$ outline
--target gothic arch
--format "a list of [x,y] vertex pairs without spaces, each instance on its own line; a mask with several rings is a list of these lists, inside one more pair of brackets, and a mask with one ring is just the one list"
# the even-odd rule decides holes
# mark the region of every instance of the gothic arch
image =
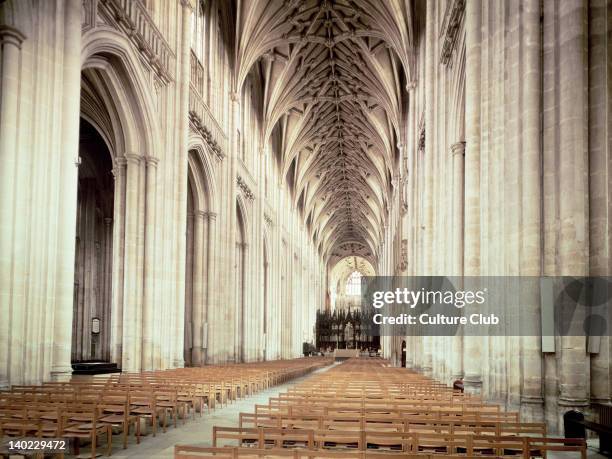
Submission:
[[237,226],[242,232],[243,243],[249,243],[248,239],[250,225],[248,213],[247,208],[248,210],[247,204],[242,196],[238,195],[236,199],[237,213]]
[[211,159],[211,152],[198,135],[191,135],[189,139],[188,148],[188,170],[189,176],[196,189],[197,209],[209,212],[216,212],[217,207],[216,200],[216,191],[217,187],[214,168]]
[[198,366],[205,364],[207,360],[206,354],[208,347],[207,339],[208,333],[207,329],[211,291],[212,274],[213,229],[216,216],[214,171],[210,159],[210,154],[206,146],[199,137],[193,135],[189,138],[187,161],[188,161],[186,242],[185,311],[184,357],[187,365]]
[[[108,111],[109,121],[113,129],[113,134],[105,133],[108,139],[112,141],[116,157],[126,153],[132,153],[142,156],[157,157],[156,147],[162,144],[158,126],[155,116],[155,104],[152,97],[153,91],[142,72],[139,61],[126,37],[118,31],[103,27],[98,27],[85,33],[83,37],[81,58],[83,75],[91,75],[92,82]],[[95,116],[93,111],[87,111],[88,115]]]

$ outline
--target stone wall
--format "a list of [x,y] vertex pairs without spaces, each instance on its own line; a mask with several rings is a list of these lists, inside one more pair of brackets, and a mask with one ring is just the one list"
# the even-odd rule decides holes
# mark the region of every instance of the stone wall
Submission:
[[[302,353],[302,341],[313,341],[315,310],[324,300],[324,264],[313,245],[278,167],[278,139],[274,136],[261,143],[259,112],[260,97],[257,71],[250,73],[239,95],[235,93],[229,20],[233,20],[229,2],[212,0],[201,37],[208,51],[204,63],[193,60],[191,18],[200,3],[190,0],[158,2],[55,0],[42,2],[9,0],[0,4],[1,73],[0,136],[1,173],[0,222],[0,386],[69,378],[71,359],[106,358],[131,371],[183,366],[186,358],[192,365],[296,357]],[[110,284],[92,286],[87,297],[78,296],[75,310],[75,283],[93,273],[92,259],[75,264],[80,119],[86,119],[103,138],[112,167],[113,206],[109,219],[112,235]],[[100,316],[107,349],[101,355],[89,353],[93,314]],[[103,290],[111,309],[99,302],[98,290]],[[240,247],[236,246],[238,222],[242,221]],[[87,232],[90,250],[99,238]]]
[[[426,275],[610,275],[609,232],[610,197],[608,164],[611,156],[609,129],[611,117],[610,44],[612,12],[610,2],[516,0],[512,2],[499,2],[450,0],[446,2],[416,2],[415,9],[419,23],[417,60],[418,80],[409,83],[410,99],[404,182],[407,212],[398,230],[408,246],[409,261],[406,271],[397,271],[395,260],[402,255],[392,246],[393,232],[386,240],[385,253],[378,270],[383,274]],[[593,348],[584,337],[556,337],[554,353],[542,353],[540,337],[467,337],[408,337],[408,365],[446,382],[463,376],[467,389],[522,412],[524,419],[546,420],[554,432],[562,428],[561,415],[571,408],[588,409],[591,404],[610,402],[610,340],[603,336]],[[387,338],[386,355],[399,361],[401,339]],[[535,325],[539,324],[539,298],[525,298]]]

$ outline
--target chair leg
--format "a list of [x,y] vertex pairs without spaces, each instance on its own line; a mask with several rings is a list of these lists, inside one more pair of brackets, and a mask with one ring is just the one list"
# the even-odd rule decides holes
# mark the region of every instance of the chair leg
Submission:
[[127,449],[127,439],[129,432],[129,421],[126,421],[123,425],[123,449]]
[[140,417],[136,417],[135,435],[136,435],[137,440],[137,444],[140,444],[141,426],[141,422]]
[[94,459],[96,458],[96,448],[97,432],[94,431],[92,435],[91,454],[91,458]]
[[[112,454],[112,426],[109,425],[107,428],[107,456],[111,456]],[[128,427],[129,429],[129,424]]]

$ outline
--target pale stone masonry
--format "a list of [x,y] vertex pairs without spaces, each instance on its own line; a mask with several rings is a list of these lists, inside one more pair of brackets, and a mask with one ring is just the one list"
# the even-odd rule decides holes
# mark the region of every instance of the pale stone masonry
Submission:
[[[0,386],[69,378],[73,361],[96,359],[115,362],[125,371],[298,357],[304,342],[314,342],[315,310],[355,304],[343,289],[354,271],[366,275],[541,276],[610,274],[610,175],[612,112],[612,4],[610,0],[248,0],[4,0],[0,8]],[[406,344],[406,365],[447,383],[463,377],[466,389],[521,412],[524,420],[545,420],[553,433],[561,430],[563,413],[570,409],[588,410],[612,402],[612,341],[606,336],[595,341],[580,337],[554,337],[554,352],[544,352],[538,335],[530,337],[382,337],[383,355],[400,366],[403,340]],[[540,297],[526,294],[521,298],[533,327],[539,327]],[[101,331],[91,330],[97,317]]]
[[[611,151],[611,47],[612,5],[605,1],[595,2],[569,1],[554,2],[526,0],[502,2],[454,1],[428,2],[426,14],[421,16],[417,66],[421,69],[416,87],[416,118],[425,117],[425,152],[420,156],[418,140],[409,135],[407,181],[408,209],[400,229],[416,259],[405,274],[474,275],[610,275],[609,227],[610,197],[608,164]],[[467,388],[520,411],[525,419],[546,420],[553,432],[562,429],[562,414],[570,409],[590,410],[592,403],[610,403],[611,339],[602,336],[597,352],[588,349],[586,337],[556,337],[554,353],[542,353],[540,337],[482,337],[466,336],[447,338],[407,338],[407,361],[414,367],[446,382],[463,376]],[[394,259],[399,255],[386,243],[378,273],[396,274]],[[385,355],[399,362],[401,338],[386,338]],[[448,50],[446,22],[452,17],[460,31],[452,33],[452,53],[440,60],[441,50]],[[533,307],[533,324],[539,323],[539,297],[522,300]],[[428,178],[432,171],[431,160],[437,186]]]

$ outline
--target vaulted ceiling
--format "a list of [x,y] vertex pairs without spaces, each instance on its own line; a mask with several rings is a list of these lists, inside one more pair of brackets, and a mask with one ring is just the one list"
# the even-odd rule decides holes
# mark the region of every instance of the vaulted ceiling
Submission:
[[262,75],[264,142],[276,131],[281,136],[280,160],[283,176],[293,187],[295,203],[301,210],[312,237],[324,258],[337,260],[346,256],[361,256],[372,261],[376,259],[384,223],[387,217],[399,161],[399,146],[402,142],[407,82],[412,80],[414,56],[413,49],[414,35],[411,0],[244,0],[239,5],[236,32],[236,91],[240,90],[248,74],[257,65]]

